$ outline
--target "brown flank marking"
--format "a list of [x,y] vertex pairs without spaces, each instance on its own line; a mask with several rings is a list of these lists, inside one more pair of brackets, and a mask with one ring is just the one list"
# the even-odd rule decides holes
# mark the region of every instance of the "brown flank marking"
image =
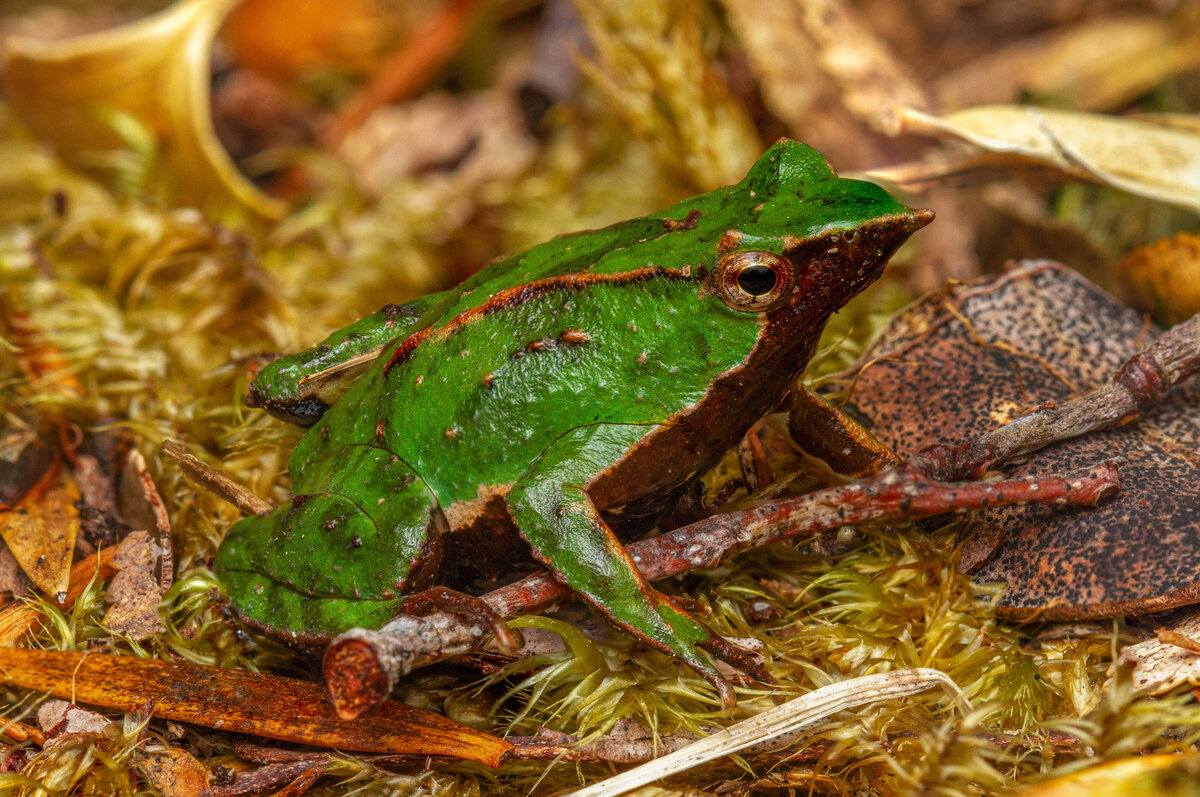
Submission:
[[576,292],[592,285],[605,283],[617,285],[634,284],[656,278],[663,278],[695,281],[689,270],[673,269],[661,267],[646,267],[630,271],[613,274],[600,274],[588,272],[580,272],[534,281],[502,290],[492,296],[485,302],[463,311],[441,327],[427,327],[416,332],[404,340],[397,348],[383,370],[385,377],[393,367],[408,360],[423,343],[430,339],[437,341],[444,340],[461,328],[493,313],[518,307],[533,299],[555,291]]

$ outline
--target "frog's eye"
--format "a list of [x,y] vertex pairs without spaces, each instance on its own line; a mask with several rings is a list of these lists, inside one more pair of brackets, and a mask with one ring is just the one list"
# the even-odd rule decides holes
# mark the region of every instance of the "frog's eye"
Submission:
[[717,264],[716,284],[721,297],[731,308],[748,311],[760,311],[771,307],[787,296],[790,285],[790,263],[786,258],[770,252],[760,251],[739,251],[724,255]]

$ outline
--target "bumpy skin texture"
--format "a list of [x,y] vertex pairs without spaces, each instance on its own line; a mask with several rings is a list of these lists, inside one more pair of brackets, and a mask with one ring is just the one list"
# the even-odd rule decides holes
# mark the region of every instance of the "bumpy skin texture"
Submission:
[[[423,311],[301,440],[289,461],[297,497],[291,505],[233,526],[216,562],[238,611],[249,621],[276,634],[316,642],[356,625],[375,627],[396,611],[401,596],[425,585],[437,566],[444,533],[497,524],[515,525],[539,561],[615,623],[715,678],[715,669],[697,647],[715,648],[712,632],[643,581],[609,525],[644,528],[669,507],[681,488],[736,441],[749,425],[778,402],[809,358],[828,316],[876,278],[893,250],[932,214],[911,211],[875,185],[837,178],[817,152],[797,142],[780,141],[761,158],[742,182],[677,204],[659,214],[553,240],[490,266],[459,286],[419,305]],[[282,407],[303,396],[297,375],[306,361],[325,369],[342,352],[361,352],[382,335],[367,319],[312,350],[260,375],[254,390]],[[767,294],[755,297],[737,286],[746,264],[772,263]],[[762,270],[744,284],[761,294]]]

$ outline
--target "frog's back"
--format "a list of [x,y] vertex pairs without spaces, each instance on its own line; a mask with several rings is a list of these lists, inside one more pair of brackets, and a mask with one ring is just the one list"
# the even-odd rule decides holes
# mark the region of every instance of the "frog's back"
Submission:
[[[782,249],[801,237],[820,234],[832,225],[853,226],[855,214],[877,212],[852,193],[841,201],[842,188],[815,190],[837,180],[817,153],[790,141],[777,161],[769,152],[741,183],[689,199],[659,213],[598,230],[564,236],[490,265],[430,308],[418,331],[386,350],[371,370],[298,446],[292,459],[293,473],[302,489],[320,489],[320,475],[307,465],[329,460],[327,448],[358,442],[384,446],[412,466],[445,506],[475,498],[481,490],[501,490],[517,479],[550,443],[572,429],[596,423],[645,424],[649,431],[702,400],[716,380],[742,366],[753,351],[765,322],[761,314],[738,312],[716,298],[703,280],[732,235],[739,248]],[[771,198],[787,193],[783,219]]]

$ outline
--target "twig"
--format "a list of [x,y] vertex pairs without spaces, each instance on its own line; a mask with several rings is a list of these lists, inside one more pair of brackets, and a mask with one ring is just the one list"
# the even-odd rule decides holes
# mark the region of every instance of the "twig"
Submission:
[[341,107],[322,136],[322,141],[328,149],[336,149],[351,131],[359,127],[375,110],[389,103],[394,103],[412,94],[433,77],[458,50],[469,31],[469,25],[479,0],[451,0],[434,12],[431,20],[383,63],[373,78]]
[[273,509],[271,504],[246,489],[221,471],[216,469],[189,453],[181,443],[171,440],[164,440],[162,444],[162,452],[178,461],[186,476],[207,490],[239,509],[244,515],[249,516],[265,513]]
[[[907,464],[892,467],[871,478],[746,510],[715,516],[627,547],[631,556],[646,579],[658,579],[692,569],[716,567],[742,550],[863,521],[895,521],[914,520],[951,511],[965,512],[992,506],[1032,503],[1092,505],[1115,492],[1119,485],[1115,465],[1105,462],[1087,474],[1074,477],[951,483],[931,481],[920,468]],[[400,614],[377,631],[353,629],[336,638],[327,649],[323,670],[339,717],[359,717],[389,695],[396,679],[414,668],[475,649],[490,632],[481,624],[471,624],[448,612],[436,612],[420,617]],[[483,595],[481,599],[502,617],[545,611],[560,602],[572,599],[572,591],[544,571]]]
[[[1088,477],[1028,479],[994,483],[954,482],[979,475],[990,466],[1068,438],[1131,421],[1180,381],[1200,369],[1200,314],[1162,334],[1148,348],[1128,360],[1102,388],[1058,406],[1048,404],[967,444],[934,446],[872,478],[741,512],[713,517],[629,547],[630,554],[648,579],[662,578],[688,569],[715,566],[743,549],[867,520],[912,520],[946,512],[1023,503],[1094,504],[1117,489],[1115,466],[1104,463]],[[400,615],[376,631],[355,628],[332,641],[323,668],[339,716],[358,717],[387,696],[398,677],[418,666],[472,650],[481,643],[486,632],[481,624],[466,625],[459,617],[441,612],[419,617]],[[482,597],[500,617],[543,611],[570,597],[570,590],[542,572]]]
[[1107,383],[1085,395],[1059,405],[1047,404],[1005,425],[982,435],[974,442],[955,446],[932,446],[917,456],[932,477],[943,480],[957,480],[975,477],[994,465],[1037,450],[1055,442],[1129,422],[1167,393],[1179,382],[1200,370],[1200,318],[1199,314],[1165,331],[1147,348],[1124,363]]

